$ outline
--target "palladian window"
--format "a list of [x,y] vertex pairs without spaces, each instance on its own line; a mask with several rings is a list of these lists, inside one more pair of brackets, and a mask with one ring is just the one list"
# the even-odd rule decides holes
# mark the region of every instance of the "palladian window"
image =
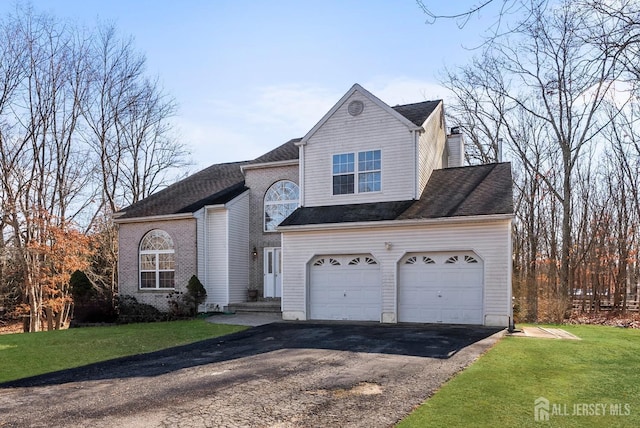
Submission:
[[140,244],[139,256],[140,276],[140,289],[171,289],[175,287],[175,257],[173,240],[167,232],[160,230],[152,230],[145,235]]
[[275,231],[277,226],[297,208],[299,204],[299,189],[297,184],[287,180],[283,180],[275,183],[267,190],[264,200],[264,231]]

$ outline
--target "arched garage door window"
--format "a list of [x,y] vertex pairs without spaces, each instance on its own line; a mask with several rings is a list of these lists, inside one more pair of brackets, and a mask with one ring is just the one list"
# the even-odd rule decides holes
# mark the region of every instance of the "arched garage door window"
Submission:
[[140,244],[139,256],[140,276],[140,289],[171,289],[175,287],[175,254],[173,241],[169,234],[165,231],[156,229],[149,232],[144,236]]
[[299,202],[299,187],[294,183],[287,180],[282,180],[273,184],[266,192],[264,200],[264,231],[274,231],[279,224],[294,211],[298,208]]

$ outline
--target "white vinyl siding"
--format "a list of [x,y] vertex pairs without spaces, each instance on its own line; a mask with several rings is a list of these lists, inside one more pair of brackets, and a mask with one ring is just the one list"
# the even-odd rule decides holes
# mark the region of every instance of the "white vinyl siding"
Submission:
[[249,194],[248,191],[231,202],[227,204],[229,215],[229,262],[228,266],[229,278],[229,303],[244,302],[247,296],[247,291],[249,279]]
[[[414,190],[413,175],[415,159],[413,135],[405,124],[361,94],[355,92],[311,137],[304,148],[304,200],[305,206],[339,205],[349,203],[362,203],[413,199]],[[357,161],[357,153],[381,149],[381,191],[339,195],[333,195],[333,171],[332,167],[333,155],[344,153],[354,153]],[[347,106],[354,98],[364,102],[364,113],[354,117],[347,112]]]
[[228,285],[228,256],[227,258],[228,244],[227,238],[228,236],[227,223],[228,211],[224,208],[215,208],[211,209],[207,209],[206,218],[206,238],[205,245],[207,245],[206,254],[206,277],[204,283],[207,293],[207,303],[217,304],[221,306],[228,304],[229,300]]
[[[204,207],[193,214],[196,220],[196,238],[197,260],[197,275],[200,280],[206,288],[206,280],[205,257],[206,252],[205,248],[206,246],[204,245],[206,241],[205,236],[205,232]],[[208,295],[207,300],[208,302]]]
[[241,302],[245,301],[249,278],[249,193],[246,192],[224,206],[206,207],[196,213],[198,232],[198,275],[207,291],[206,310],[221,310],[230,303]]
[[[396,322],[398,261],[408,253],[454,251],[472,251],[482,258],[484,265],[484,307],[485,323],[492,325],[507,325],[511,312],[511,220],[496,220],[489,222],[446,224],[430,224],[395,227],[308,231],[284,231],[283,236],[283,251],[285,261],[283,276],[283,316],[287,319],[302,318],[306,313],[306,286],[308,282],[309,262],[318,254],[336,254],[371,253],[380,264],[382,283],[382,319],[387,322]],[[390,243],[390,249],[386,248],[385,243]]]
[[446,131],[441,124],[442,102],[428,118],[424,125],[425,131],[420,135],[418,143],[418,173],[417,192],[416,199],[419,198],[429,179],[434,169],[441,169],[449,165],[442,165],[442,154],[445,149],[446,135]]

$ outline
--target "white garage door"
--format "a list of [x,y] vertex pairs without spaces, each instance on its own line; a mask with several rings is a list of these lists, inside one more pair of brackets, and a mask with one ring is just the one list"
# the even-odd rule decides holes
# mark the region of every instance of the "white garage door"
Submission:
[[455,253],[431,253],[409,254],[400,261],[399,273],[398,306],[398,319],[402,322],[435,323],[468,324],[483,324],[483,264],[481,259],[475,254],[471,252],[457,252]]
[[342,256],[319,256],[312,260],[310,268],[309,303],[310,319],[323,320],[343,320],[380,321],[381,307],[381,284],[380,267],[377,261],[370,255],[360,255]]

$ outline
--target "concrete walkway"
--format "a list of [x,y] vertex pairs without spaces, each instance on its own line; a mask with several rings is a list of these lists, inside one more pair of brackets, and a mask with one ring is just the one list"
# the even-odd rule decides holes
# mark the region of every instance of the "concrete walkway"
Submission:
[[521,331],[516,332],[508,334],[511,336],[522,337],[549,338],[554,339],[558,339],[581,340],[580,338],[570,333],[563,329],[555,328],[542,327],[530,326],[522,327]]
[[258,326],[278,322],[283,322],[281,313],[256,312],[252,313],[248,312],[238,312],[240,313],[229,314],[223,313],[211,316],[206,319],[209,322],[216,324],[228,324],[250,326]]

